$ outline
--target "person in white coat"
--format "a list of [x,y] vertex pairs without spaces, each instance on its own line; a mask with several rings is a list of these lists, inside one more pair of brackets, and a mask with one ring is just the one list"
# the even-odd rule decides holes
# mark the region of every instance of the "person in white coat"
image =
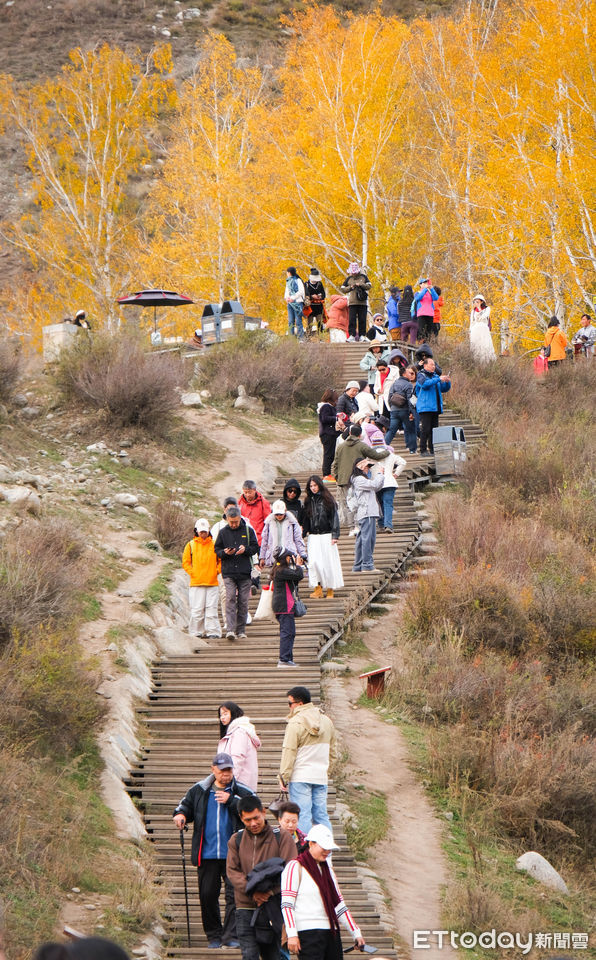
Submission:
[[304,339],[305,333],[303,325],[303,312],[305,297],[304,283],[299,276],[295,267],[292,266],[287,268],[286,275],[286,283],[284,297],[287,304],[288,320],[288,331],[291,336],[296,332],[299,339]]
[[245,716],[243,710],[233,701],[224,701],[218,708],[220,735],[217,752],[229,754],[233,760],[234,777],[239,781],[256,793],[258,778],[258,763],[257,752],[262,744],[249,717]]
[[470,349],[475,359],[481,363],[487,363],[497,359],[491,335],[490,316],[491,310],[487,305],[482,295],[478,294],[474,297],[470,317]]
[[390,418],[389,392],[392,384],[399,377],[400,373],[399,367],[388,363],[385,359],[378,360],[374,384],[374,392],[379,408],[379,413],[384,416]]
[[356,537],[354,563],[351,572],[378,572],[374,566],[374,551],[376,540],[376,528],[380,510],[376,494],[384,485],[384,466],[380,464],[378,476],[372,478],[370,474],[370,467],[374,461],[365,458],[357,460],[352,471],[348,504],[355,514],[358,527],[358,533]]
[[[384,466],[383,483],[379,495],[381,503],[381,512],[378,522],[378,532],[393,533],[393,523],[394,501],[397,488],[397,478],[407,465],[407,461],[396,453],[390,452],[388,458],[382,461]],[[371,476],[375,477],[378,472],[378,464],[374,464],[371,470]]]

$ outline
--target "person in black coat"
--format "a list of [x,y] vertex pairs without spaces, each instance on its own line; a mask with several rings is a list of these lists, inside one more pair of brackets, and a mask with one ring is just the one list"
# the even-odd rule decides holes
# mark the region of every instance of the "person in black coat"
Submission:
[[329,477],[331,473],[331,466],[334,459],[338,434],[337,423],[337,411],[336,406],[338,398],[338,393],[328,387],[322,396],[317,408],[318,412],[319,436],[323,449],[323,455],[322,472],[324,477]]
[[[174,810],[173,820],[178,830],[183,830],[186,824],[193,823],[193,833],[191,851],[191,863],[198,869],[198,882],[203,926],[210,946],[237,946],[235,924],[234,891],[226,876],[227,843],[232,834],[242,827],[237,807],[239,799],[253,794],[248,787],[236,781],[233,772],[233,760],[228,754],[220,753],[213,758],[211,774],[191,787]],[[219,905],[219,897],[222,879],[224,880],[226,906],[223,926]]]
[[225,616],[228,629],[226,635],[227,639],[245,638],[252,570],[250,557],[258,553],[259,547],[254,529],[248,525],[241,516],[240,509],[232,506],[226,512],[227,524],[219,532],[214,546],[215,552],[221,561],[221,570],[226,590],[226,607]]
[[324,287],[318,270],[312,266],[309,277],[305,284],[305,296],[310,301],[311,317],[316,326],[319,333],[323,332],[322,320],[324,308],[324,303],[326,295]]
[[300,498],[302,491],[301,486],[295,478],[291,478],[286,483],[284,487],[282,498],[287,510],[293,513],[301,527],[302,526],[303,506]]
[[336,405],[337,413],[345,413],[348,418],[358,411],[358,405],[355,398],[360,389],[358,381],[352,380],[348,382],[344,391],[339,398]]
[[293,662],[293,646],[296,634],[294,610],[297,584],[305,577],[302,567],[303,562],[301,557],[281,548],[276,548],[274,553],[275,563],[272,573],[273,594],[272,601],[272,609],[280,626],[280,641],[278,667],[294,667],[298,665]]
[[339,514],[335,499],[320,477],[313,475],[307,480],[303,519],[303,530],[307,543],[309,575],[309,583],[314,589],[310,596],[319,599],[323,597],[332,598],[336,589],[342,588],[344,584],[337,544],[340,534]]

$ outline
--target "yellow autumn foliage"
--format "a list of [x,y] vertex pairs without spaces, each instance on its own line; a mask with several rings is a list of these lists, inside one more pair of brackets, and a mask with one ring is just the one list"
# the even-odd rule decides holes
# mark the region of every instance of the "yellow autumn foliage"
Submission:
[[[479,291],[492,306],[493,325],[503,347],[523,349],[541,341],[547,320],[555,312],[570,333],[595,300],[596,232],[595,164],[594,4],[587,0],[512,0],[506,3],[464,2],[456,14],[408,23],[373,13],[341,18],[333,8],[311,4],[286,23],[292,32],[279,67],[246,66],[223,35],[209,35],[199,46],[195,71],[181,86],[175,106],[165,53],[155,55],[146,70],[116,49],[73,54],[72,62],[54,82],[16,94],[7,80],[2,89],[9,119],[24,136],[35,191],[32,209],[18,223],[5,224],[2,233],[28,253],[37,273],[19,301],[29,303],[29,317],[11,313],[12,330],[58,318],[63,302],[83,304],[102,321],[113,321],[115,295],[150,284],[179,290],[197,301],[191,310],[169,311],[164,331],[190,334],[207,300],[240,299],[249,313],[262,316],[281,332],[285,328],[284,269],[292,263],[304,277],[312,266],[319,268],[329,296],[336,292],[351,261],[365,262],[378,304],[390,284],[414,283],[428,273],[445,294],[444,323],[465,334],[472,295]],[[164,161],[142,202],[133,202],[126,184],[143,172],[151,128],[166,129]]]

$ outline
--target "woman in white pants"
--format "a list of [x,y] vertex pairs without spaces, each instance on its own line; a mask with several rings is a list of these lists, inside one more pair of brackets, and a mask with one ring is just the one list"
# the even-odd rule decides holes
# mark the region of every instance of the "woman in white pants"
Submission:
[[186,543],[181,564],[190,577],[189,592],[189,604],[190,610],[189,633],[194,636],[211,638],[222,637],[218,614],[219,591],[218,586],[218,574],[220,570],[220,562],[215,552],[208,520],[199,518],[195,524],[193,540]]

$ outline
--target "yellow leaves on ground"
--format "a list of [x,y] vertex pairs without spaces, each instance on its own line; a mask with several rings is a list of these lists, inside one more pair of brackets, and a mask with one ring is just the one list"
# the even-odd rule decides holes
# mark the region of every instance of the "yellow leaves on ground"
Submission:
[[[36,269],[35,317],[47,322],[76,301],[102,320],[114,319],[113,297],[125,290],[153,284],[182,290],[198,302],[198,309],[173,313],[170,329],[190,333],[204,301],[236,298],[283,330],[285,266],[295,264],[303,276],[316,264],[329,294],[336,291],[353,259],[366,263],[376,300],[391,283],[415,283],[421,273],[429,274],[445,294],[444,323],[466,330],[471,296],[479,290],[492,306],[493,325],[504,347],[539,342],[547,319],[554,312],[574,331],[579,314],[593,304],[596,255],[594,132],[596,121],[594,63],[594,5],[587,0],[513,0],[507,5],[485,0],[463,5],[458,15],[406,23],[379,13],[341,18],[332,7],[308,6],[287,22],[293,32],[279,67],[247,65],[222,35],[208,35],[199,47],[196,65],[174,98],[167,50],[155,51],[146,63],[105,47],[86,55],[76,51],[58,79],[30,90],[15,92],[6,80],[1,88],[9,119],[22,135],[34,184],[34,205],[25,219],[5,226],[4,233],[28,253]],[[144,176],[153,131],[165,132],[163,164],[137,201],[129,183]]]

